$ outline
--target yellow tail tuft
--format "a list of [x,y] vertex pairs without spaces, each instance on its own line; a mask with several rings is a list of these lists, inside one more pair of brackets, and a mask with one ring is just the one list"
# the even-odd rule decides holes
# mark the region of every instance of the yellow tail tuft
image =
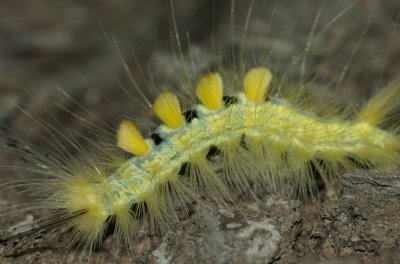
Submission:
[[360,120],[365,121],[373,125],[379,125],[385,122],[389,115],[393,113],[396,108],[400,106],[399,99],[400,101],[400,80],[391,84],[383,90],[370,99],[362,108],[359,112],[357,118]]

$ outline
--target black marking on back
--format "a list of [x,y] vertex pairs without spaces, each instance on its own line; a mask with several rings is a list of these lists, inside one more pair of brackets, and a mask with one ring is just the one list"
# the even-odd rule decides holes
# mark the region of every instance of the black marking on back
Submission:
[[195,110],[190,109],[188,110],[184,112],[183,111],[183,115],[187,123],[191,123],[191,122],[194,118],[198,118],[197,111]]
[[235,104],[239,103],[238,102],[238,98],[234,96],[223,96],[223,99],[225,106],[229,106]]
[[155,145],[157,145],[161,144],[164,140],[159,134],[155,133],[154,133],[150,135],[150,137],[153,141]]

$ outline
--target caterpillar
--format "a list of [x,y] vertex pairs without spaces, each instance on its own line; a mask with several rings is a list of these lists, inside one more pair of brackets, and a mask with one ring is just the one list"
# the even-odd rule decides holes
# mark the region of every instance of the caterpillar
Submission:
[[[330,106],[313,106],[306,102],[308,97],[278,92],[278,86],[285,82],[266,64],[261,63],[235,73],[211,71],[201,76],[195,81],[193,92],[197,98],[197,103],[186,109],[182,108],[175,92],[169,91],[161,92],[152,103],[152,112],[163,123],[145,138],[135,124],[128,120],[122,121],[115,133],[116,145],[130,155],[126,160],[114,153],[114,146],[104,146],[107,157],[102,160],[81,150],[87,157],[82,160],[69,156],[63,161],[49,158],[44,161],[47,167],[42,170],[51,178],[29,184],[40,197],[29,209],[45,209],[50,211],[48,218],[37,220],[35,228],[35,235],[45,230],[57,230],[66,235],[62,246],[69,248],[76,245],[80,248],[92,250],[101,244],[109,225],[114,224],[115,234],[129,245],[135,237],[137,223],[144,218],[148,220],[151,229],[163,229],[168,217],[173,214],[175,206],[185,208],[193,201],[198,202],[205,198],[218,203],[231,201],[230,187],[236,188],[241,192],[256,196],[257,189],[265,189],[271,192],[285,192],[290,196],[305,196],[314,193],[316,188],[315,171],[320,175],[324,183],[330,186],[344,172],[359,167],[390,171],[398,168],[400,155],[400,143],[397,120],[392,121],[400,93],[400,85],[395,81],[350,115],[351,107],[332,116],[321,108]],[[215,172],[209,161],[212,156],[222,156],[223,178]],[[44,157],[28,149],[22,150],[40,163]],[[380,128],[390,118],[394,128],[386,129]],[[7,145],[19,149],[18,142],[10,141]],[[232,82],[236,75],[241,75],[239,83]],[[46,183],[46,190],[39,189]]]

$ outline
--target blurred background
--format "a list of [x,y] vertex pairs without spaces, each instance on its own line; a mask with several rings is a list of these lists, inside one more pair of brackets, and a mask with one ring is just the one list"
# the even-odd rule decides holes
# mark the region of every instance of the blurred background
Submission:
[[[255,1],[251,10],[249,1],[235,1],[234,28],[230,16],[231,0],[203,1],[173,0],[173,13],[181,40],[181,49],[188,63],[182,66],[175,59],[176,44],[173,40],[173,20],[169,1],[163,0],[132,1],[126,0],[54,1],[50,0],[24,1],[2,0],[0,5],[0,120],[19,131],[28,138],[40,132],[40,128],[32,123],[32,119],[18,111],[14,104],[21,106],[34,116],[39,116],[47,120],[50,112],[66,126],[77,126],[56,103],[78,114],[90,119],[84,111],[80,110],[66,97],[55,88],[60,87],[92,113],[111,125],[117,124],[121,115],[138,116],[146,115],[148,111],[124,93],[120,87],[122,86],[138,99],[137,93],[113,50],[117,46],[139,85],[145,92],[154,87],[145,82],[154,77],[171,83],[190,62],[208,68],[214,54],[210,49],[214,39],[220,54],[231,47],[232,39],[235,47],[245,47],[248,58],[268,52],[267,63],[275,71],[311,80],[318,72],[318,80],[328,83],[339,78],[344,68],[349,67],[341,89],[349,98],[354,95],[353,91],[363,86],[367,95],[374,89],[378,89],[398,74],[400,57],[400,32],[398,28],[400,4],[397,0],[325,1],[312,0],[304,1]],[[303,54],[316,17],[314,39],[306,57],[306,73],[300,73],[299,55]]]

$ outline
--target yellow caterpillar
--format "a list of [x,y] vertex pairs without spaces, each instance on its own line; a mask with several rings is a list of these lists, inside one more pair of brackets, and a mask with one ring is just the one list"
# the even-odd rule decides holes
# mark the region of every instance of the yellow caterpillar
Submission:
[[[173,212],[175,206],[186,207],[188,203],[206,198],[219,202],[231,200],[229,188],[233,186],[243,192],[253,194],[257,188],[274,192],[283,192],[291,196],[302,196],[313,193],[316,187],[314,169],[320,174],[322,179],[328,186],[344,172],[361,166],[381,170],[395,170],[400,164],[400,139],[396,120],[392,129],[386,130],[380,127],[399,106],[400,83],[394,82],[367,102],[350,117],[343,113],[332,117],[313,112],[292,95],[278,96],[273,85],[280,81],[266,65],[257,65],[246,70],[239,85],[234,87],[229,80],[235,78],[228,73],[210,72],[200,77],[195,84],[195,94],[199,102],[189,109],[182,110],[176,94],[172,92],[161,92],[152,103],[153,114],[164,123],[145,139],[134,124],[128,120],[122,121],[116,133],[116,145],[131,155],[127,160],[113,154],[106,158],[106,162],[97,160],[89,155],[84,162],[70,157],[63,165],[49,160],[50,167],[43,169],[52,179],[39,181],[38,185],[46,184],[46,190],[39,190],[40,199],[28,209],[44,208],[50,211],[49,217],[36,222],[37,234],[44,230],[55,230],[65,233],[64,247],[69,248],[76,244],[81,248],[91,250],[101,244],[110,222],[115,222],[115,235],[129,244],[134,240],[136,223],[142,218],[147,217],[153,229],[163,227],[169,214]],[[217,175],[208,159],[209,155],[219,155],[223,157],[224,178]],[[224,92],[224,88],[238,91],[230,94]],[[114,153],[114,148],[110,147],[104,153]],[[319,110],[327,106],[314,106]]]
[[[163,123],[149,138],[144,139],[131,121],[122,121],[117,134],[117,146],[134,155],[112,172],[83,168],[75,163],[69,170],[54,172],[55,181],[49,186],[54,194],[40,202],[38,206],[51,209],[63,215],[63,219],[57,219],[54,227],[61,227],[65,230],[74,230],[67,237],[69,241],[67,245],[77,242],[84,248],[92,248],[101,242],[107,227],[107,219],[115,219],[117,236],[129,242],[134,235],[136,221],[147,212],[153,227],[161,227],[171,206],[177,203],[183,207],[188,202],[199,199],[204,195],[218,201],[229,199],[228,185],[233,185],[246,192],[251,192],[254,185],[272,190],[287,189],[287,184],[294,193],[304,194],[315,186],[314,180],[310,165],[315,166],[325,182],[329,183],[339,172],[354,167],[353,161],[379,169],[400,165],[400,141],[397,134],[376,127],[397,104],[400,88],[398,84],[391,86],[370,100],[359,112],[354,120],[325,119],[298,108],[286,100],[274,97],[268,90],[273,75],[266,67],[251,68],[243,78],[243,91],[227,97],[223,97],[223,81],[219,73],[210,73],[202,77],[196,85],[196,94],[200,102],[183,115],[177,97],[171,92],[160,93],[153,104],[153,112]],[[218,177],[207,160],[207,154],[212,147],[219,150],[224,159],[225,179]],[[186,163],[186,173],[179,173]]]
[[[218,200],[229,199],[229,192],[226,185],[228,181],[240,189],[250,192],[253,184],[278,189],[287,184],[294,185],[293,191],[303,193],[313,186],[313,177],[309,167],[310,163],[317,167],[326,183],[342,169],[349,169],[354,165],[349,161],[350,157],[358,162],[383,169],[400,163],[400,141],[398,135],[381,129],[376,126],[386,117],[385,113],[395,106],[400,94],[400,85],[391,87],[375,97],[361,109],[355,120],[325,119],[303,112],[285,100],[268,96],[268,87],[273,76],[266,67],[249,69],[243,80],[243,90],[223,101],[223,81],[219,73],[211,73],[201,78],[196,87],[196,94],[201,104],[195,105],[186,119],[181,111],[178,100],[174,94],[166,92],[159,95],[153,105],[153,112],[164,124],[157,128],[152,138],[143,139],[134,124],[129,121],[122,122],[117,135],[118,146],[134,155],[111,175],[91,174],[60,181],[60,185],[65,187],[56,204],[52,196],[48,206],[54,209],[63,209],[67,215],[76,216],[70,223],[84,243],[90,247],[100,241],[104,232],[106,218],[115,217],[118,235],[127,240],[133,235],[135,222],[138,215],[142,215],[146,206],[151,222],[158,226],[163,222],[171,196],[182,205],[189,201],[199,199],[203,193],[208,197]],[[207,160],[207,153],[213,147],[219,149],[224,157],[226,181],[218,177]],[[178,174],[184,164],[188,164],[187,176]],[[135,212],[130,209],[134,206],[139,209]],[[252,158],[241,159],[244,154]]]

